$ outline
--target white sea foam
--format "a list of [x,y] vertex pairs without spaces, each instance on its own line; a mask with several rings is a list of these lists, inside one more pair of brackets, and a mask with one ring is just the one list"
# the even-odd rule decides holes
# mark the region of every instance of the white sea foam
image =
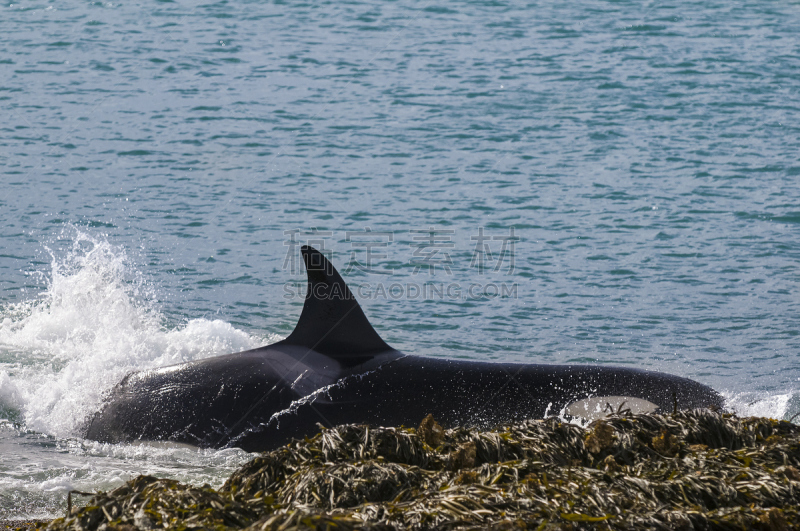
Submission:
[[[250,458],[247,453],[237,449],[209,450],[121,444],[111,445],[76,439],[84,419],[99,408],[104,394],[129,371],[147,369],[255,347],[276,338],[256,338],[220,320],[193,319],[178,327],[170,327],[158,310],[153,294],[136,270],[130,267],[124,252],[105,241],[69,227],[74,244],[67,253],[54,253],[40,295],[10,307],[0,308],[0,468],[7,471],[0,479],[0,498],[14,492],[7,502],[0,503],[0,518],[24,517],[50,518],[62,512],[65,493],[72,489],[87,491],[113,488],[141,473],[173,478],[196,484],[209,483],[217,487],[238,466]],[[22,505],[13,501],[20,497],[27,501]]]
[[20,391],[18,387],[6,371],[0,371],[0,417],[2,417],[4,411],[19,409],[22,405],[22,400]]
[[84,419],[98,408],[105,393],[130,371],[153,368],[256,347],[265,342],[265,338],[254,337],[220,320],[195,319],[178,328],[168,329],[164,318],[154,306],[147,285],[128,268],[125,253],[104,240],[83,233],[73,228],[75,242],[71,251],[60,257],[53,255],[45,290],[34,299],[0,310],[0,350],[19,354],[0,364],[0,408],[20,410],[26,428],[64,438],[77,435]]
[[[5,471],[0,476],[0,518],[51,518],[62,515],[67,492],[73,489],[86,492],[113,489],[141,473],[199,485],[207,483],[217,489],[234,470],[253,457],[240,449],[208,450],[181,448],[167,448],[149,445],[106,444],[74,439],[56,439],[47,436],[20,432],[0,423],[0,469]],[[78,498],[77,503],[85,502],[87,498]],[[26,500],[21,506],[18,500]]]
[[766,393],[747,392],[745,393],[722,393],[726,401],[726,407],[742,417],[751,416],[765,417],[790,420],[793,415],[797,413],[797,400],[794,393],[790,392],[774,394]]

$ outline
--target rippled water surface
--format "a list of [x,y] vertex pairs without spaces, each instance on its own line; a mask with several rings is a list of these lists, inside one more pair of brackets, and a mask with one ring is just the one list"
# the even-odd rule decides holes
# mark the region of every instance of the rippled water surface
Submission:
[[0,419],[0,518],[61,515],[68,489],[108,489],[141,472],[216,485],[249,456],[243,452],[100,444],[80,439],[80,424],[98,407],[105,392],[128,372],[250,348],[288,335],[299,313],[305,276],[291,241],[321,245],[357,292],[367,315],[387,342],[405,352],[422,355],[544,363],[595,362],[645,367],[693,378],[721,390],[738,413],[790,418],[799,412],[800,283],[800,47],[798,10],[782,3],[612,2],[553,3],[457,2],[312,3],[56,2],[25,1],[0,7]]

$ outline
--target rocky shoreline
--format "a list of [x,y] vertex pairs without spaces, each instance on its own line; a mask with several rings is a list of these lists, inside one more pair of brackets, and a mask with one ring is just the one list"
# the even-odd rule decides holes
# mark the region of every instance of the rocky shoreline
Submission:
[[800,527],[800,427],[788,422],[762,418],[740,418],[706,409],[663,415],[617,414],[583,428],[552,418],[482,430],[461,428],[443,430],[429,415],[418,428],[383,428],[358,425],[340,426],[265,454],[244,465],[219,489],[192,486],[142,475],[109,493],[99,493],[71,515],[39,526],[48,530],[219,529],[475,529],[488,527],[506,529],[790,529]]

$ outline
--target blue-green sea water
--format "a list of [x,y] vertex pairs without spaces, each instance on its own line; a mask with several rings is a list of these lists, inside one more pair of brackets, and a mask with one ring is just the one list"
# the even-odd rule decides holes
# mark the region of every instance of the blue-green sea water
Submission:
[[719,389],[735,412],[791,419],[800,409],[800,9],[784,2],[592,1],[560,3],[488,1],[280,2],[86,1],[24,0],[0,5],[0,419],[0,517],[57,517],[65,510],[67,490],[109,489],[142,472],[216,486],[249,455],[233,448],[220,451],[94,443],[80,438],[80,426],[126,372],[250,348],[283,338],[292,330],[302,304],[305,277],[295,242],[322,246],[351,285],[375,328],[394,348],[417,355],[537,363],[600,363],[641,367],[686,376]]

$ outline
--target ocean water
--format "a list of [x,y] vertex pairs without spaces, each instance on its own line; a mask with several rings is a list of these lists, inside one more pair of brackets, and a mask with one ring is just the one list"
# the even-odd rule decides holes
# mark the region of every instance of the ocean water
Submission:
[[219,2],[200,5],[181,1],[72,2],[24,1],[0,4],[0,420],[0,518],[63,515],[68,490],[111,489],[140,472],[217,486],[250,455],[235,449],[197,450],[150,445],[107,445],[81,439],[81,425],[101,404],[105,393],[128,372],[252,348],[287,336],[299,315],[305,287],[296,243],[321,245],[351,285],[374,326],[392,347],[417,355],[537,363],[599,363],[641,367],[690,377],[719,389],[735,412],[791,419],[800,412],[800,43],[798,6],[779,3],[585,1],[576,3],[479,1],[431,2]]

